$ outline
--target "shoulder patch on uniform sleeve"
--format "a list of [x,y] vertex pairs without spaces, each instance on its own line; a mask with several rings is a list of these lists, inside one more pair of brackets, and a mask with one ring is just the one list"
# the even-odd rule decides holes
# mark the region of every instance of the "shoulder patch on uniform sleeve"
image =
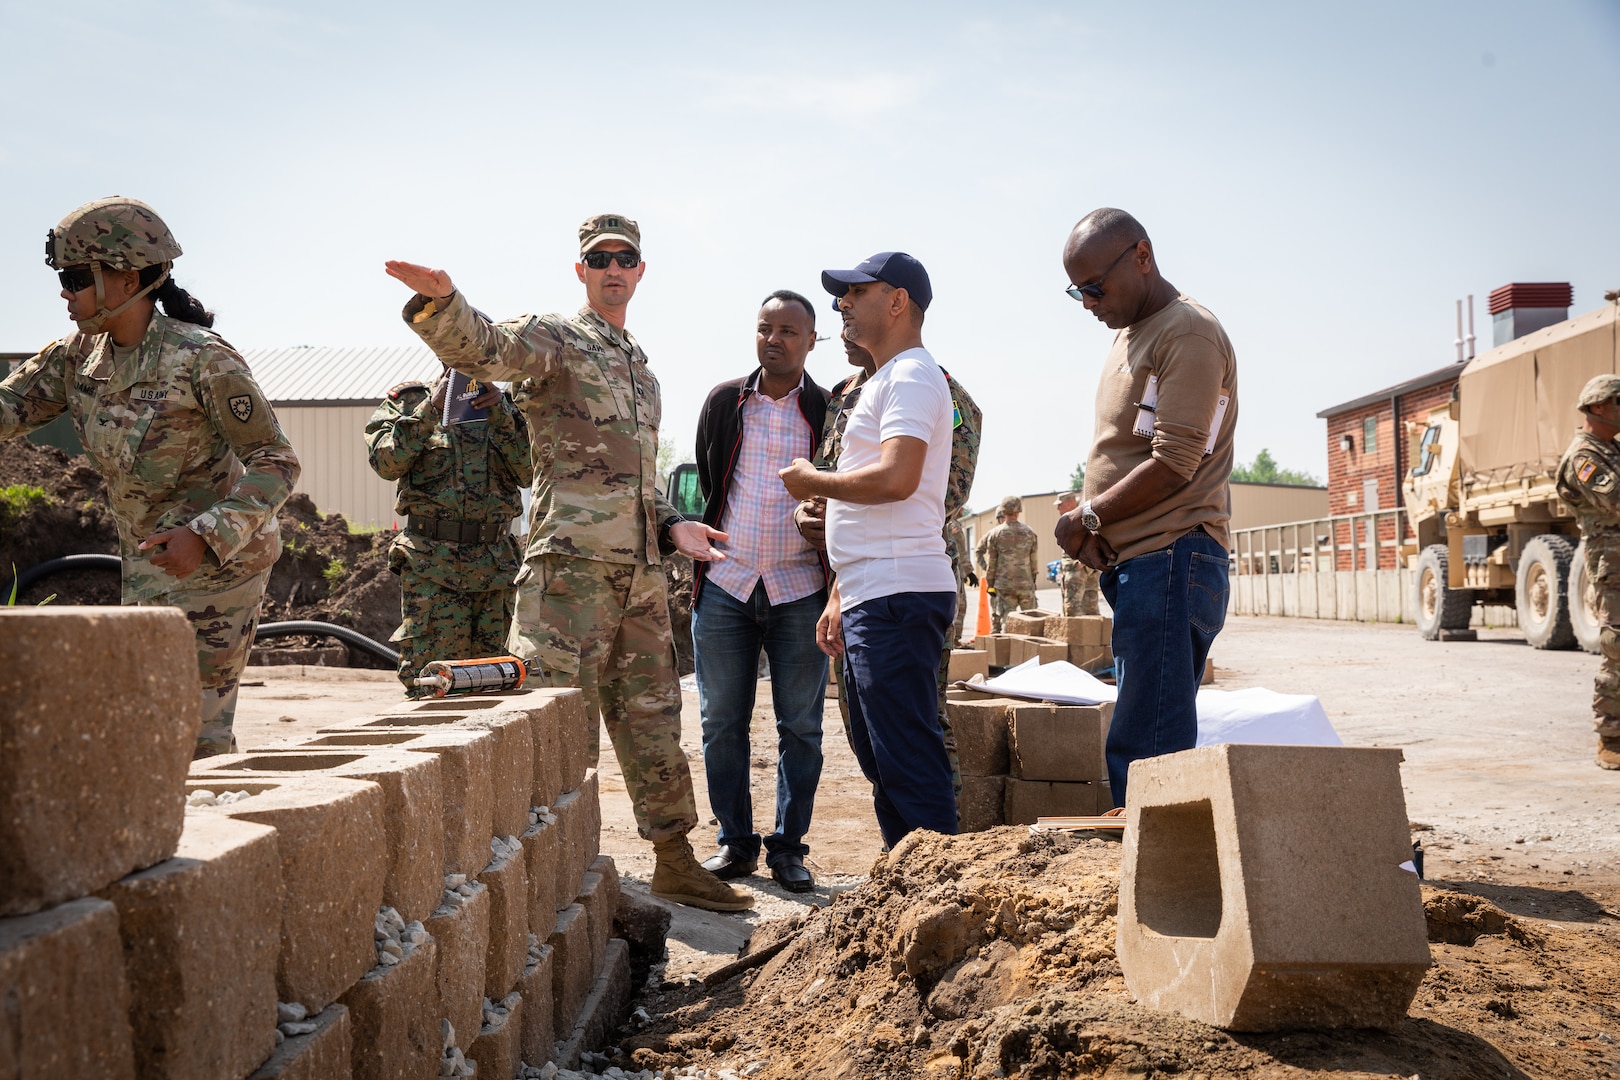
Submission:
[[271,410],[256,382],[246,372],[225,372],[208,380],[208,391],[212,399],[215,413],[228,440],[237,445],[265,443],[275,438],[275,424]]
[[1584,460],[1579,465],[1577,469],[1577,476],[1580,481],[1584,482],[1589,481],[1596,470],[1597,466],[1595,462],[1590,460]]
[[387,396],[392,399],[399,399],[407,391],[415,389],[426,390],[428,385],[419,381],[405,381],[393,387],[387,392]]

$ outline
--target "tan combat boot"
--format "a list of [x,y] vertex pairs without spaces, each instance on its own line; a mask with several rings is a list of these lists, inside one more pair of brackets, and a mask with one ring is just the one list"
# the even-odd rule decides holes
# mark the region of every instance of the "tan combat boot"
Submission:
[[1602,768],[1608,770],[1620,770],[1620,738],[1602,736],[1600,740],[1600,745],[1596,756],[1597,764]]
[[746,910],[754,905],[754,898],[751,894],[734,889],[699,864],[685,834],[681,834],[654,843],[656,862],[650,889],[652,896],[665,900],[715,911],[729,912]]

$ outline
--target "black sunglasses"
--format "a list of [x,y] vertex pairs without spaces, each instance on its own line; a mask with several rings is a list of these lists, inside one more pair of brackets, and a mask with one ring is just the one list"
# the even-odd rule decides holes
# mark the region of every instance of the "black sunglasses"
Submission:
[[75,293],[92,287],[95,282],[93,269],[87,268],[77,268],[59,271],[58,276],[60,284],[64,290]]
[[625,251],[594,251],[581,255],[581,261],[588,267],[594,270],[606,269],[610,262],[616,262],[622,268],[628,269],[637,267],[640,262],[640,256],[637,252]]
[[1125,255],[1136,250],[1138,244],[1133,242],[1128,248],[1121,252],[1093,282],[1083,285],[1071,285],[1064,291],[1078,302],[1088,297],[1095,300],[1101,300],[1105,295],[1101,283]]

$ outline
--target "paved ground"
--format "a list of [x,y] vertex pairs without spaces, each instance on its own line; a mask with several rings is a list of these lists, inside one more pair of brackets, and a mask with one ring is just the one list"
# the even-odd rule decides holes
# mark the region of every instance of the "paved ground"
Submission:
[[[1620,906],[1620,774],[1596,768],[1588,702],[1597,660],[1585,653],[1533,651],[1511,631],[1482,631],[1479,643],[1425,643],[1410,626],[1337,623],[1263,617],[1232,617],[1213,650],[1220,688],[1263,686],[1280,692],[1316,694],[1347,745],[1402,747],[1408,816],[1420,827],[1429,879],[1544,886],[1588,893],[1613,910]],[[758,920],[791,912],[800,903],[826,903],[829,889],[857,881],[878,854],[880,843],[871,812],[869,791],[848,750],[834,702],[829,702],[824,743],[826,762],[809,843],[819,889],[806,897],[791,897],[762,875],[749,879],[759,906],[747,916],[716,916],[677,907],[669,973],[709,970],[730,958]],[[398,687],[391,673],[319,669],[252,668],[246,677],[238,721],[239,737],[248,748],[284,741],[396,699]],[[602,762],[603,850],[616,857],[631,887],[644,887],[651,870],[651,848],[637,837],[616,763],[609,757]],[[774,813],[774,742],[767,684],[755,713],[755,819],[768,825]],[[692,765],[703,823],[692,835],[701,858],[712,849],[713,833],[703,782],[696,694],[684,694],[684,742]]]

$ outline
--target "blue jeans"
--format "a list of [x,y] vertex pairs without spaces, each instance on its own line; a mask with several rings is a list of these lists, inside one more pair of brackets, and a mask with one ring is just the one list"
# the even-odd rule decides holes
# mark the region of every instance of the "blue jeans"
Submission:
[[1197,737],[1196,696],[1210,646],[1224,625],[1228,599],[1228,553],[1201,528],[1180,537],[1168,547],[1131,558],[1101,574],[1100,586],[1114,612],[1112,638],[1118,693],[1105,749],[1114,806],[1125,806],[1128,770],[1132,761],[1193,748]]
[[801,841],[809,827],[823,760],[821,745],[828,657],[817,648],[815,627],[828,599],[825,589],[800,600],[772,606],[761,582],[745,604],[712,583],[705,583],[693,613],[692,628],[701,717],[702,745],[710,803],[720,826],[718,841],[748,859],[758,859],[762,838],[754,829],[750,784],[750,734],[761,648],[768,658],[778,741],[776,818],[774,832],[763,840],[770,865],[783,855],[807,855],[809,848]]
[[864,774],[873,784],[874,809],[885,843],[891,848],[908,832],[921,828],[953,835],[958,828],[952,773],[938,719],[938,672],[947,629],[954,616],[955,592],[894,594],[868,600],[842,612],[850,743]]

